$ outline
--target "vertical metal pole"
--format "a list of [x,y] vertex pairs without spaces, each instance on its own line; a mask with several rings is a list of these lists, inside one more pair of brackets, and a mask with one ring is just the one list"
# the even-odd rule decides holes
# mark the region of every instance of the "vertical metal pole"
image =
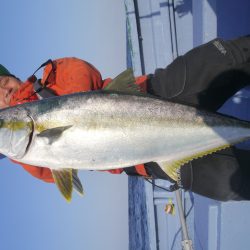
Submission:
[[178,211],[181,225],[182,231],[182,244],[183,250],[193,250],[192,243],[193,242],[189,239],[187,227],[182,204],[180,189],[179,189],[175,191],[177,205],[178,207]]
[[143,39],[141,31],[140,19],[139,12],[138,1],[136,0],[134,0],[135,15],[137,28],[138,38],[139,46],[139,50],[141,62],[141,67],[142,75],[145,75],[146,72],[145,71],[144,53],[143,50]]

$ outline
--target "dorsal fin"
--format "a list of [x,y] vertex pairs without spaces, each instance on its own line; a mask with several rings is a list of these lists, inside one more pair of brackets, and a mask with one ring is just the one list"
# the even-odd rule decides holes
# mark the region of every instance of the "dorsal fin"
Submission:
[[124,71],[112,80],[103,90],[118,92],[128,93],[133,94],[142,94],[141,91],[140,87],[136,84],[135,85],[135,80],[132,69],[128,69]]

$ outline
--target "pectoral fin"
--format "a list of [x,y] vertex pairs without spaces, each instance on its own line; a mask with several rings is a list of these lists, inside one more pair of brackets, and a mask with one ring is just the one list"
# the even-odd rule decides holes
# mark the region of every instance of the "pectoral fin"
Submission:
[[71,201],[73,186],[73,178],[72,169],[63,169],[61,170],[51,170],[55,183],[63,196],[69,202]]
[[80,180],[77,174],[78,174],[78,170],[74,169],[72,171],[73,183],[73,187],[81,197],[82,196],[84,195],[84,191]]
[[48,129],[43,131],[36,136],[40,137],[44,137],[48,139],[48,143],[51,144],[59,139],[63,132],[73,126],[70,125],[69,126],[65,126],[59,127]]

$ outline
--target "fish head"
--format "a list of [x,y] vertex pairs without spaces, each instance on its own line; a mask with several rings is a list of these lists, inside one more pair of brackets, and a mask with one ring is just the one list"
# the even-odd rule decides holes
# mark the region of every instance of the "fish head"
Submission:
[[8,108],[0,111],[0,153],[12,159],[18,160],[24,156],[30,144],[33,131],[33,124],[32,117],[28,116],[27,111],[16,108]]

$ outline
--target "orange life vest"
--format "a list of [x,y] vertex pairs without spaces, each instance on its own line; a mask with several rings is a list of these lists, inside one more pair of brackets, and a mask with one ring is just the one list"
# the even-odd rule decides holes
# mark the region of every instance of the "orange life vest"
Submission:
[[[101,89],[110,83],[112,79],[109,78],[103,81],[99,71],[92,65],[87,62],[77,58],[62,58],[54,61],[50,64],[46,65],[45,70],[44,68],[43,76],[41,80],[41,84],[44,85],[51,90],[58,96],[68,94],[79,92],[84,92],[94,90]],[[32,75],[26,82],[22,84],[21,88],[14,94],[9,105],[13,106],[27,102],[31,102],[39,99],[35,92],[33,83],[36,79]],[[44,168],[33,166],[15,161],[12,161],[21,165],[22,165],[25,170],[35,177],[39,178],[46,182],[54,182],[51,172],[49,168]],[[147,76],[141,76],[136,78],[136,84],[140,85],[140,88],[144,91],[146,91],[146,84]],[[140,175],[147,176],[147,174],[143,164],[134,167],[136,171]],[[115,174],[119,174],[123,172],[123,169],[116,169],[114,170],[109,170],[109,172]]]

